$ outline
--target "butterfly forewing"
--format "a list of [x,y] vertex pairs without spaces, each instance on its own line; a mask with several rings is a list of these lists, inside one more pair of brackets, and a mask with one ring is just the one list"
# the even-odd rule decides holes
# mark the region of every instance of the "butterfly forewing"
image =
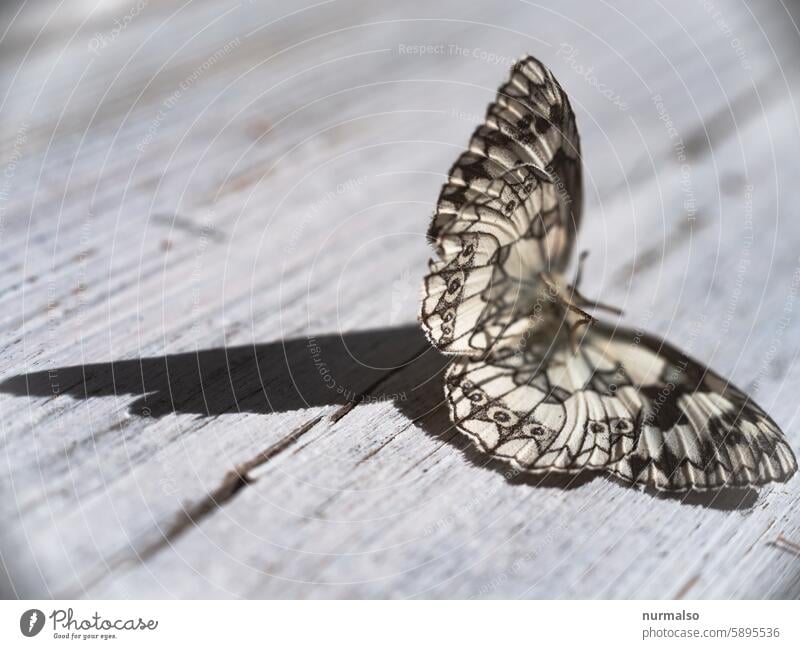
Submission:
[[575,237],[581,202],[579,146],[574,116],[566,95],[544,65],[530,57],[515,66],[509,81],[500,88],[496,100],[488,109],[486,123],[475,130],[467,150],[457,159],[441,192],[429,233],[440,259],[431,261],[425,287],[420,319],[429,338],[442,352],[475,356],[512,343],[522,332],[524,318],[530,310],[537,273],[546,270],[564,270]]

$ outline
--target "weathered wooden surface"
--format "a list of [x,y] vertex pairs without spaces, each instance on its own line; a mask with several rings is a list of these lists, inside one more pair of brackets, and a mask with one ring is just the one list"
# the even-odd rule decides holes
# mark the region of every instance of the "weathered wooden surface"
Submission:
[[[796,19],[780,3],[628,2],[349,3],[177,2],[79,4],[36,3],[3,9],[0,212],[3,349],[0,549],[11,596],[172,597],[798,597],[800,584],[800,479],[763,490],[667,498],[635,490],[603,478],[509,480],[453,432],[441,400],[443,359],[428,348],[414,321],[428,250],[423,236],[442,180],[514,58],[530,51],[551,66],[573,99],[582,133],[588,201],[579,247],[591,250],[584,293],[626,308],[625,323],[667,337],[753,393],[800,450],[797,208],[800,185]],[[414,56],[405,46],[442,44],[441,50]]]

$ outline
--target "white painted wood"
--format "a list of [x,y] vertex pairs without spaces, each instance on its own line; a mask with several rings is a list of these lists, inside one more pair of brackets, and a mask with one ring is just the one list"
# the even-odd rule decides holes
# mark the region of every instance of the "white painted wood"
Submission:
[[[3,79],[0,197],[0,307],[4,318],[0,546],[10,596],[166,597],[797,597],[800,593],[800,482],[719,496],[659,497],[604,479],[509,479],[454,432],[441,401],[443,359],[429,349],[415,322],[419,284],[429,252],[424,235],[442,180],[506,73],[506,61],[530,51],[551,66],[573,99],[582,133],[588,203],[578,246],[591,251],[584,293],[625,307],[625,323],[665,336],[752,392],[798,447],[798,259],[794,210],[798,192],[797,31],[783,7],[719,2],[717,20],[699,2],[659,3],[354,3],[339,1],[299,9],[276,3],[151,3],[97,53],[89,46],[130,9],[123,3],[80,10],[39,3],[21,10],[0,46]],[[446,54],[403,54],[401,45],[442,45]]]

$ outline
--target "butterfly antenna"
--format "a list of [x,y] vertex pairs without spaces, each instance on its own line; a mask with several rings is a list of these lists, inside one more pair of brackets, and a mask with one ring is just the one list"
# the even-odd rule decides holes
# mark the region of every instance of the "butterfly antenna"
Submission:
[[578,330],[583,326],[587,327],[591,324],[596,321],[592,316],[585,314],[585,317],[577,321],[570,326],[569,335],[569,341],[573,354],[577,354],[579,349]]
[[578,266],[574,282],[575,291],[579,287],[582,280],[585,265],[585,261],[588,257],[590,251],[585,250],[580,253],[579,257]]
[[589,250],[585,250],[580,253],[579,257],[578,266],[574,282],[569,287],[573,296],[578,304],[583,307],[601,310],[617,315],[622,315],[623,311],[616,307],[597,301],[589,300],[579,292],[579,287],[582,281],[585,266],[585,262],[589,254]]
[[571,298],[574,299],[576,304],[582,307],[591,309],[602,310],[617,315],[621,315],[625,312],[617,307],[603,303],[603,302],[588,299],[580,293],[575,285],[569,285],[568,287],[571,293]]
[[597,301],[590,301],[580,296],[584,301],[584,305],[592,309],[602,310],[615,315],[623,315],[624,311],[620,308]]

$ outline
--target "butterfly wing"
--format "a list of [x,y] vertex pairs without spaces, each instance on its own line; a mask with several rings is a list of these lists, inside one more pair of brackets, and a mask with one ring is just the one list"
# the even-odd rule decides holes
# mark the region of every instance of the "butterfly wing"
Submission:
[[532,56],[517,64],[488,109],[486,122],[475,130],[467,150],[457,159],[441,192],[429,232],[439,258],[431,261],[425,283],[420,319],[430,341],[443,352],[476,356],[494,347],[502,347],[515,342],[522,330],[538,271],[561,271],[567,265],[581,212],[581,185],[579,144],[574,115],[567,97],[551,73]]
[[507,349],[484,360],[460,358],[449,369],[446,379],[446,396],[457,427],[470,436],[484,451],[527,472],[559,471],[573,474],[584,469],[604,469],[628,481],[666,490],[679,490],[754,485],[787,480],[797,469],[796,459],[777,425],[750,399],[712,371],[667,344],[644,335],[595,324],[586,335],[575,353],[561,333],[552,342],[520,350]]
[[628,481],[671,491],[752,486],[788,480],[797,470],[797,461],[780,428],[750,397],[712,370],[661,340],[645,335],[599,328],[597,334],[604,342],[606,354],[621,363],[636,387],[644,407],[639,413],[639,435],[634,450],[609,468],[612,473]]
[[620,385],[627,383],[624,374],[615,364],[584,343],[578,354],[573,354],[568,344],[557,336],[554,346],[536,345],[524,350],[504,349],[485,359],[460,358],[448,368],[445,391],[452,417],[458,428],[469,436],[487,453],[509,462],[521,471],[538,473],[550,471],[574,473],[586,468],[599,469],[610,467],[635,449],[638,438],[635,391],[615,390],[615,394],[595,387],[603,377]]

